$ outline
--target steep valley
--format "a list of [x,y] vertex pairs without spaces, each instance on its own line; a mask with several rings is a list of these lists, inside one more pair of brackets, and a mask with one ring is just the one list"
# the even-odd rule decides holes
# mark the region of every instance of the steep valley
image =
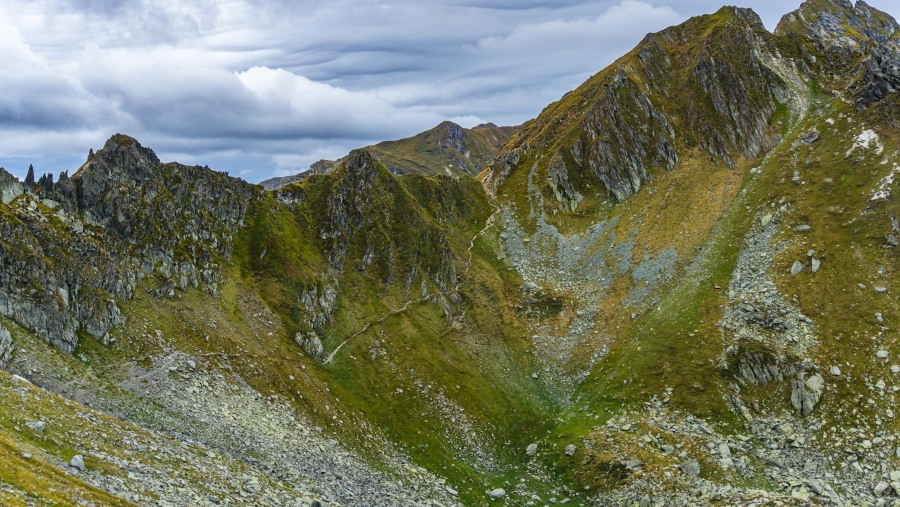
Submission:
[[[164,163],[132,137],[116,134],[74,173],[22,183],[0,169],[0,445],[0,505],[599,505],[900,505],[900,274],[900,188],[900,25],[862,1],[808,0],[769,33],[751,10],[728,7],[646,37],[636,48],[515,130],[502,147],[482,145],[474,163],[429,150],[448,123],[413,139],[354,151],[327,168],[266,189],[206,168]],[[419,167],[397,171],[400,159]]]

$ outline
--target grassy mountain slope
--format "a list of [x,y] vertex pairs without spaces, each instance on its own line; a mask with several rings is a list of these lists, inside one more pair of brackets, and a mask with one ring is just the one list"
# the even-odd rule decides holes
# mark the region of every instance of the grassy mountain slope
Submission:
[[[724,495],[714,484],[728,483],[748,488],[729,502],[767,502],[758,491],[782,489],[799,500],[810,497],[858,500],[872,494],[879,477],[846,469],[845,452],[884,469],[894,468],[897,426],[890,405],[897,380],[877,379],[891,373],[894,326],[884,315],[897,311],[888,282],[897,265],[892,232],[896,197],[876,190],[893,184],[896,94],[883,94],[865,69],[894,39],[897,24],[883,14],[837,2],[825,7],[849,20],[841,29],[854,33],[853,22],[867,40],[845,51],[826,40],[787,28],[798,19],[815,20],[822,3],[808,2],[772,35],[764,32],[744,11],[727,8],[648,37],[638,48],[527,123],[508,154],[483,176],[486,186],[499,197],[509,219],[505,248],[526,279],[551,288],[577,303],[584,320],[550,332],[550,342],[570,342],[561,355],[558,347],[549,355],[578,380],[575,401],[547,441],[555,450],[546,457],[559,459],[558,449],[567,442],[579,443],[575,456],[559,464],[572,469],[584,487],[619,490],[599,497],[600,504],[658,498],[646,489],[664,483],[668,501],[685,504]],[[722,116],[715,87],[706,89],[702,77],[714,68],[713,82],[739,81],[728,104],[753,103],[761,107],[740,109],[759,117]],[[860,71],[829,78],[810,78],[836,58],[834,51],[852,60]],[[679,468],[691,457],[700,461],[701,482],[691,482]],[[804,462],[842,472],[835,479],[816,481]],[[605,149],[609,138],[628,145],[625,160]],[[677,162],[666,168],[664,140],[671,133]],[[852,438],[840,438],[841,451],[817,443],[829,440],[849,427]],[[865,412],[875,424],[850,422]],[[774,451],[754,450],[747,442],[762,443]],[[868,409],[849,408],[868,397]],[[849,89],[848,97],[822,91]],[[599,111],[608,119],[595,128]],[[626,171],[606,170],[611,161]],[[661,84],[646,77],[669,76]],[[797,261],[804,271],[790,274]]]
[[[100,504],[162,500],[184,505],[220,502],[308,505],[314,497],[330,505],[780,505],[891,503],[900,492],[900,428],[895,410],[900,383],[897,315],[900,151],[894,90],[897,23],[860,2],[815,0],[786,16],[773,35],[750,10],[727,8],[646,37],[637,48],[529,121],[478,180],[466,176],[469,161],[498,148],[505,132],[483,127],[475,149],[447,124],[409,140],[353,151],[331,170],[268,192],[204,169],[165,164],[131,138],[116,136],[67,182],[26,189],[0,177],[1,324],[12,332],[9,371],[130,423],[105,418],[72,403],[54,415],[55,396],[0,374],[7,455],[33,454],[34,466],[0,474],[7,495],[52,498],[51,480],[62,480],[75,495]],[[76,339],[58,340],[54,323],[70,323],[82,314],[108,325],[70,328]],[[24,419],[48,419],[50,444],[23,427]],[[64,462],[76,451],[84,451],[89,473],[72,474]],[[124,431],[156,439],[151,447],[110,438]],[[117,431],[64,425],[93,417]],[[124,458],[151,462],[152,474]],[[401,161],[419,168],[398,175]],[[47,261],[26,271],[29,258]],[[110,275],[93,275],[108,262]]]

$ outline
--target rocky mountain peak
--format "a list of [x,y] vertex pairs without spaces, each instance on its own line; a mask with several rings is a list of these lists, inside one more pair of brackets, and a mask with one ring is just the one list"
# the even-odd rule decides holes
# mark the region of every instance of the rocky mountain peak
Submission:
[[598,186],[589,191],[586,181],[599,180],[599,196],[620,202],[639,192],[656,170],[674,170],[679,160],[679,150],[700,148],[729,168],[740,158],[754,159],[768,142],[768,123],[778,104],[787,100],[786,79],[770,67],[775,51],[771,36],[754,10],[726,6],[713,14],[694,17],[682,24],[647,36],[635,50],[544,110],[539,117],[525,125],[523,132],[493,165],[486,184],[491,191],[517,169],[546,174],[562,209],[572,212],[580,201],[570,196],[598,196]]
[[358,175],[363,175],[375,171],[377,162],[370,152],[365,149],[355,149],[347,155],[344,166],[351,174]]
[[462,152],[464,148],[463,144],[464,140],[464,131],[462,127],[450,121],[444,121],[435,129],[439,131],[438,147],[443,148],[452,148],[458,152]]
[[844,81],[836,84],[836,88],[848,90],[860,107],[866,107],[883,99],[900,88],[900,26],[893,17],[868,5],[862,1],[858,1],[855,6],[846,0],[808,0],[801,5],[799,9],[784,16],[778,26],[775,33],[781,36],[792,36],[812,42],[807,49],[811,64],[828,74],[843,76]]
[[123,168],[131,171],[136,175],[145,173],[155,166],[160,164],[160,160],[151,148],[143,147],[135,138],[122,134],[115,134],[106,141],[103,148],[94,155],[93,159],[105,162],[109,165]]
[[737,22],[743,22],[750,28],[756,30],[766,30],[763,22],[759,15],[751,8],[747,8],[731,6],[725,6],[712,16],[721,15],[727,15]]
[[865,44],[892,44],[896,47],[900,30],[897,22],[892,16],[872,7],[861,0],[854,6],[849,0],[807,0],[796,10],[785,15],[776,27],[776,34],[782,35],[789,34],[800,35],[811,38],[828,46],[850,49],[856,49]]

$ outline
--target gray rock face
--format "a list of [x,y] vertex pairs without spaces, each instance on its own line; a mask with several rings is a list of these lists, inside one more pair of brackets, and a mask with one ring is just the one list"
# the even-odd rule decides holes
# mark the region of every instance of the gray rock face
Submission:
[[74,352],[81,331],[107,344],[111,328],[125,324],[116,301],[131,299],[138,282],[153,274],[150,290],[156,295],[174,297],[175,291],[194,287],[215,295],[221,282],[220,265],[231,256],[233,237],[243,220],[252,197],[259,194],[258,187],[206,168],[161,163],[153,152],[128,136],[115,135],[70,178],[64,174],[55,185],[48,177],[10,207],[10,214],[0,215],[0,235],[11,248],[0,249],[0,312],[38,334],[66,353]]
[[583,199],[583,196],[576,190],[573,187],[569,181],[568,174],[563,158],[558,154],[556,154],[549,168],[548,175],[550,186],[556,198],[562,205],[565,210],[571,212],[575,210]]
[[[580,151],[584,153],[585,167],[599,179],[617,201],[622,201],[638,192],[643,183],[650,180],[649,168],[644,161],[672,170],[679,160],[675,148],[675,132],[665,114],[655,108],[649,97],[636,84],[621,71],[608,86],[608,90],[593,107],[583,128],[584,134]],[[649,120],[646,125],[635,126],[625,119],[626,110],[637,110]]]
[[825,386],[823,377],[817,373],[812,375],[807,378],[805,373],[801,372],[791,383],[791,403],[794,409],[801,415],[805,416],[811,413],[823,394]]
[[321,360],[324,352],[323,344],[318,336],[313,332],[302,332],[295,335],[295,340],[311,358],[317,361]]
[[804,264],[800,261],[799,260],[794,262],[792,266],[790,271],[791,275],[796,275],[802,272],[805,268]]
[[12,338],[8,330],[4,326],[0,325],[0,368],[4,367],[9,363],[15,348]]
[[844,0],[820,3],[806,2],[797,10],[784,16],[776,29],[776,34],[791,33],[812,39],[819,50],[827,53],[827,58],[815,60],[814,65],[821,66],[823,71],[860,76],[847,87],[859,106],[865,107],[883,99],[900,88],[900,44],[895,36],[900,27],[892,17],[871,7],[862,1],[854,3]]
[[1,167],[0,168],[0,200],[4,204],[8,204],[15,198],[24,193],[26,186],[11,174]]
[[796,373],[796,368],[792,365],[783,361],[779,360],[770,354],[759,352],[750,352],[741,356],[737,363],[739,376],[743,380],[751,385],[763,386],[773,382],[780,382],[792,376]]

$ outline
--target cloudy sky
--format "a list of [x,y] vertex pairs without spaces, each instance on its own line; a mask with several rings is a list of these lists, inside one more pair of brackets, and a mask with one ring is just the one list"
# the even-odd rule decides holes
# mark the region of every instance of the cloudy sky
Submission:
[[[645,34],[716,9],[724,0],[29,0],[0,0],[0,165],[21,177],[31,162],[39,173],[77,169],[90,148],[99,148],[113,132],[128,133],[154,149],[162,160],[207,165],[253,181],[302,171],[314,160],[340,157],[353,148],[414,134],[449,119],[468,127],[481,123],[520,124],[634,46]],[[771,30],[784,12],[796,8],[800,1],[730,0],[755,9]],[[869,4],[897,15],[896,0],[869,0]]]

